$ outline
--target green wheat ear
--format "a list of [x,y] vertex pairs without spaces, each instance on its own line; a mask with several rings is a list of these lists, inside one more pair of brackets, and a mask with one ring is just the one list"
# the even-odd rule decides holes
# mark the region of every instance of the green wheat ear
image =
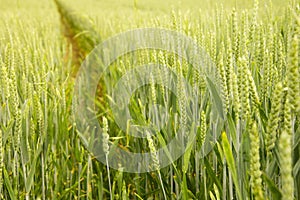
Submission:
[[154,169],[158,174],[162,190],[164,198],[165,199],[167,199],[166,194],[163,183],[162,178],[160,171],[160,166],[159,159],[157,153],[157,151],[155,147],[154,142],[149,132],[148,131],[146,132],[147,136],[148,145],[150,150],[150,154],[152,162],[151,167],[155,168]]
[[154,142],[149,132],[147,132],[147,138],[148,144],[150,151],[151,158],[153,163],[152,166],[154,169],[158,171],[160,168],[159,160],[158,159],[157,155],[157,151],[155,147]]
[[1,66],[0,72],[1,82],[3,89],[5,99],[8,100],[10,97],[10,83],[9,85],[10,80],[9,80],[7,67],[3,64],[5,63],[0,63],[1,64],[0,68]]
[[109,141],[108,126],[108,122],[106,117],[103,117],[103,127],[102,140],[103,150],[106,155],[109,153]]
[[294,198],[294,181],[292,175],[292,145],[291,140],[292,142],[292,137],[288,132],[284,130],[281,134],[279,141],[279,148],[280,162],[280,166],[282,185],[282,199],[289,200],[293,200]]
[[232,75],[233,91],[233,109],[235,113],[235,120],[238,121],[240,117],[241,113],[241,109],[240,96],[238,86],[238,81],[237,76],[233,71]]
[[298,35],[296,34],[292,37],[291,42],[291,46],[289,52],[288,62],[287,71],[287,84],[289,88],[288,95],[288,97],[292,106],[292,110],[295,111],[300,111],[300,82],[299,63],[299,51],[298,53],[299,46],[298,48],[299,42]]
[[271,154],[271,150],[275,147],[275,143],[277,138],[277,132],[280,120],[280,116],[281,108],[282,103],[281,102],[283,98],[283,85],[280,81],[275,87],[275,91],[273,93],[271,105],[271,111],[268,120],[268,122],[266,130],[266,138],[265,143],[267,152],[267,156],[269,156]]
[[261,176],[262,176],[261,168],[259,151],[260,147],[259,134],[257,128],[256,122],[253,122],[251,131],[250,132],[250,184],[253,190],[254,198],[255,199],[260,200],[264,200],[264,198],[262,188],[262,180]]
[[289,200],[295,199],[294,198],[294,181],[292,175],[293,171],[292,156],[292,141],[293,137],[292,124],[292,105],[290,102],[287,93],[287,98],[285,103],[284,106],[284,115],[283,130],[281,134],[280,135],[278,146],[279,152],[279,159],[281,176],[282,184],[282,199]]
[[200,123],[200,147],[202,147],[205,141],[206,137],[207,128],[206,119],[206,115],[204,111],[201,112]]
[[247,69],[247,73],[249,84],[250,95],[255,107],[258,108],[261,104],[260,99],[258,93],[257,87],[255,83],[252,75],[249,69]]
[[233,77],[232,77],[234,72],[233,63],[233,58],[232,47],[231,42],[229,37],[227,37],[227,43],[226,56],[227,54],[226,63],[226,75],[227,83],[228,93],[230,100],[232,99],[233,95]]
[[250,95],[249,83],[248,68],[247,61],[244,55],[243,57],[239,59],[238,75],[239,93],[241,105],[241,112],[242,119],[246,121],[249,118],[250,114],[250,103],[249,99]]
[[227,80],[225,67],[224,62],[223,54],[225,54],[225,50],[224,45],[222,42],[221,47],[222,45],[221,50],[218,56],[218,69],[221,82],[221,94],[223,101],[224,105],[223,112],[226,113],[229,109],[229,96],[228,85]]

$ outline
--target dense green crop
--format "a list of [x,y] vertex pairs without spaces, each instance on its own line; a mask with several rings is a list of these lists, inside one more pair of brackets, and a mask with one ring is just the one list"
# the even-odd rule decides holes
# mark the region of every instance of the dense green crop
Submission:
[[[196,199],[300,199],[300,193],[300,44],[300,3],[294,1],[284,4],[280,1],[245,1],[238,3],[233,1],[210,3],[204,0],[177,3],[169,1],[148,4],[142,1],[112,1],[110,6],[104,1],[88,0],[87,2],[58,0],[42,2],[32,0],[25,2],[3,3],[0,24],[0,199]],[[80,110],[74,103],[77,97],[73,95],[76,76],[82,62],[94,47],[117,33],[136,28],[162,28],[179,32],[189,37],[208,54],[217,69],[212,71],[214,79],[209,79],[179,56],[161,49],[143,49],[118,57],[100,79],[94,101],[97,108],[97,118],[103,129],[100,145],[105,155],[96,155],[88,150],[87,144],[74,119]],[[135,90],[129,101],[129,109],[132,119],[125,122],[125,131],[118,125],[112,105],[116,107],[114,97],[110,92],[120,79],[128,87],[134,87],[132,77],[126,73],[148,63],[158,63],[167,67],[148,72],[148,83]],[[121,164],[115,169],[109,165],[109,157],[121,155],[118,151],[141,153],[148,152],[151,163],[141,163],[150,167],[152,172],[142,173],[126,173]],[[161,148],[169,155],[170,151],[164,147],[178,134],[181,127],[186,131],[182,138],[188,145],[183,155],[169,165],[162,167],[156,151]],[[154,129],[154,136],[147,130],[144,138],[136,138],[131,134],[135,127],[150,126],[152,122],[163,125],[161,129]],[[191,87],[191,97],[186,95],[185,83],[182,78],[170,79],[171,71],[184,78]],[[176,92],[162,85],[171,80]],[[195,133],[195,140],[189,141],[190,132]],[[217,112],[222,116],[222,123],[215,118]],[[102,163],[96,159],[100,156],[107,162]],[[205,151],[212,144],[210,151]]]

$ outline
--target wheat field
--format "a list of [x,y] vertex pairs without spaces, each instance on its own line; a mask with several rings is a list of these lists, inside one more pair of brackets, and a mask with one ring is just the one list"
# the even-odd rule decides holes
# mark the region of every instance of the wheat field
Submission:
[[[280,199],[289,200],[300,199],[300,1],[292,0],[287,2],[276,0],[210,1],[206,0],[162,1],[122,0],[118,1],[90,0],[85,1],[73,0],[27,0],[0,0],[0,199],[123,199],[147,200],[162,199],[232,199],[247,200]],[[160,48],[136,48],[139,44],[133,41],[141,41]],[[110,58],[127,46],[135,50]],[[151,31],[159,31],[163,38],[150,38]],[[109,60],[106,70],[93,68]],[[81,78],[85,66],[88,71],[88,79]],[[97,127],[89,126],[90,122],[97,122]],[[129,34],[142,33],[134,37]]]

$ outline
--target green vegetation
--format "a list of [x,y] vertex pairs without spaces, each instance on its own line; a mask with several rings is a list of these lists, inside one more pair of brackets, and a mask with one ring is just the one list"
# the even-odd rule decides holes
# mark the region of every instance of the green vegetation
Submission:
[[[189,199],[300,199],[300,25],[300,3],[293,1],[226,1],[190,0],[179,2],[154,0],[150,2],[139,0],[106,1],[102,0],[73,1],[0,0],[0,199]],[[104,130],[102,140],[106,161],[110,155],[118,154],[113,147],[117,146],[126,152],[149,152],[152,162],[153,171],[146,173],[126,173],[120,165],[118,170],[102,163],[84,146],[74,120],[74,113],[79,110],[72,103],[75,76],[83,60],[97,44],[114,35],[131,29],[145,27],[157,27],[180,32],[190,37],[206,51],[217,67],[216,76],[220,85],[222,106],[216,106],[217,111],[224,114],[224,122],[221,127],[216,125],[214,115],[214,103],[209,82],[185,61],[169,52],[158,50],[142,50],[119,57],[100,81],[95,101],[98,109],[97,117]],[[176,79],[177,96],[153,80],[168,80],[168,72],[161,70],[158,75],[149,73],[149,84],[138,89],[131,97],[129,105],[134,124],[148,125],[158,112],[149,104],[158,104],[167,108],[169,120],[162,129],[151,135],[147,132],[145,138],[136,138],[128,134],[133,129],[128,121],[125,132],[115,122],[112,109],[112,97],[109,91],[126,72],[146,63],[158,63],[183,76],[192,87],[194,97],[198,97],[197,103],[184,95],[182,79]],[[165,146],[177,134],[179,124],[184,127],[192,124],[191,131],[196,131],[196,140],[189,143],[184,155],[162,170],[155,151]],[[216,143],[207,155],[202,156],[203,147],[213,139]],[[189,105],[199,109],[193,122],[188,109]]]

